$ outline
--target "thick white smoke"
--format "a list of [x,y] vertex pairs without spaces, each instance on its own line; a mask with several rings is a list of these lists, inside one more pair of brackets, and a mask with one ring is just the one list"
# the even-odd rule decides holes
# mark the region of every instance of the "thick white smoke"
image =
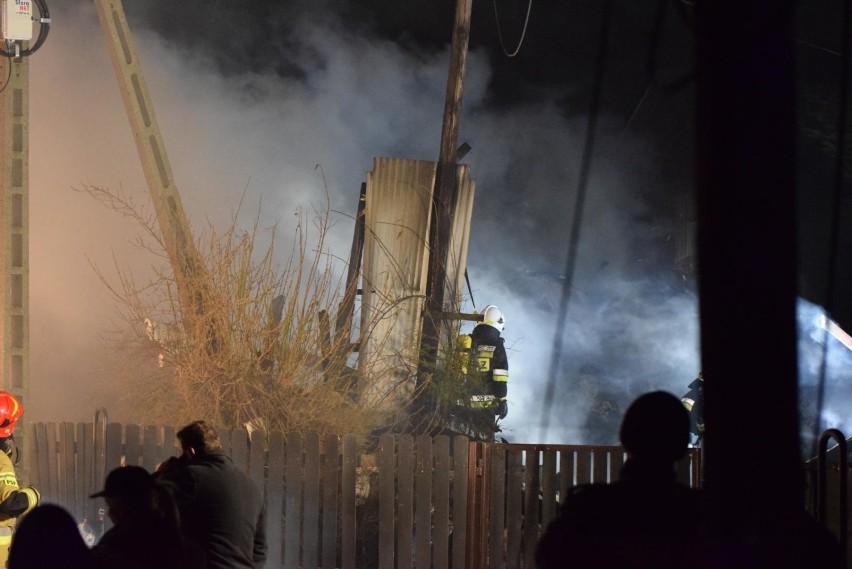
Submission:
[[[489,63],[481,53],[472,52],[468,60],[460,138],[474,148],[466,159],[477,184],[469,268],[477,310],[492,302],[503,308],[509,321],[504,335],[510,352],[510,411],[502,434],[514,442],[587,442],[588,398],[575,390],[582,369],[594,369],[597,392],[614,395],[622,407],[642,389],[661,388],[680,394],[699,370],[695,296],[656,267],[667,264],[654,244],[671,229],[648,212],[638,190],[654,176],[645,145],[629,140],[603,140],[594,158],[571,299],[565,320],[557,315],[585,125],[584,118],[567,119],[556,105],[543,102],[496,111],[486,103]],[[376,155],[429,159],[437,158],[449,56],[447,51],[435,54],[411,53],[392,42],[371,40],[343,30],[306,21],[294,27],[293,45],[306,56],[301,77],[246,72],[222,75],[201,52],[188,52],[149,29],[133,29],[179,190],[196,231],[209,223],[222,228],[241,205],[241,221],[248,224],[260,208],[262,225],[281,223],[280,239],[289,236],[294,212],[325,203],[326,192],[337,215],[330,243],[336,256],[347,257],[358,190]],[[111,276],[114,264],[140,272],[162,261],[130,246],[136,229],[82,193],[71,190],[85,183],[123,189],[141,203],[149,198],[94,8],[80,1],[52,6],[53,25],[49,41],[31,60],[31,238],[32,388],[29,419],[89,420],[96,409],[121,397],[120,387],[110,386],[101,363],[105,352],[98,336],[115,328],[115,305],[90,265],[90,259]],[[561,340],[563,356],[556,371],[549,369],[555,334]],[[543,402],[547,381],[556,381],[556,398]],[[547,412],[549,430],[541,432]]]
[[[628,221],[643,208],[631,194],[633,181],[619,178],[615,166],[593,178],[568,323],[556,323],[555,312],[561,290],[559,281],[536,272],[562,273],[577,166],[577,150],[585,123],[564,121],[554,106],[529,107],[501,113],[486,111],[483,102],[489,69],[484,58],[472,52],[468,65],[461,137],[475,148],[468,160],[479,188],[474,220],[470,268],[477,308],[492,301],[504,307],[510,322],[506,337],[511,350],[511,413],[503,428],[511,439],[532,440],[546,380],[553,334],[565,334],[566,357],[557,388],[560,400],[571,401],[566,382],[584,363],[604,361],[613,339],[636,354],[606,374],[620,394],[640,379],[649,386],[678,388],[696,372],[694,309],[683,296],[656,291],[646,277],[634,279],[623,274],[639,226]],[[325,201],[325,189],[315,165],[321,164],[333,208],[342,212],[331,243],[339,256],[346,256],[358,188],[375,154],[433,159],[437,153],[448,55],[412,55],[389,42],[372,42],[306,24],[297,40],[315,59],[303,80],[253,74],[220,76],[206,58],[181,51],[152,32],[133,29],[181,195],[197,230],[207,223],[225,225],[240,203],[246,219],[262,208],[262,222],[288,224],[291,212]],[[88,258],[111,274],[113,254],[119,266],[140,269],[157,261],[128,245],[136,230],[87,196],[71,190],[85,182],[124,190],[143,203],[147,193],[95,12],[90,5],[54,9],[54,25],[50,40],[31,62],[32,83],[31,122],[32,401],[30,418],[48,415],[87,419],[102,402],[88,396],[103,382],[99,334],[113,328],[114,305],[89,264]],[[586,410],[575,404],[554,418],[547,440],[581,440],[583,434],[570,428]],[[679,311],[667,307],[671,302],[685,304]]]

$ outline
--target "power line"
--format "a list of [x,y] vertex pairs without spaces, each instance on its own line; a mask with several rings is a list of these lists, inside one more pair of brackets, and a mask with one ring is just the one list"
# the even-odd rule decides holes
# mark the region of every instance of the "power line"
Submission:
[[603,79],[611,15],[611,0],[604,0],[602,9],[601,38],[598,50],[589,113],[577,186],[577,191],[573,214],[561,299],[557,315],[556,329],[554,334],[553,347],[544,400],[542,429],[539,439],[543,440],[549,426],[549,419],[553,404],[562,351],[562,340],[568,305],[571,293],[584,207],[588,184],[592,156],[595,144],[595,137],[603,84]]
[[503,51],[507,57],[512,58],[518,54],[525,37],[531,12],[532,0],[529,0],[528,7],[522,32],[517,47],[511,53],[506,49],[502,35],[497,7],[497,0],[493,0],[494,12],[498,37]]

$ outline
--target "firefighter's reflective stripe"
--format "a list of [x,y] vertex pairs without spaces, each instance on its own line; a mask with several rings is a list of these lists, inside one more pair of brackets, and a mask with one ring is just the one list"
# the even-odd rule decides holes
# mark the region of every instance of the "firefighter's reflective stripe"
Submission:
[[0,485],[6,486],[10,486],[16,489],[19,488],[19,485],[14,472],[0,472]]
[[470,398],[470,406],[474,408],[485,408],[493,406],[496,403],[497,399],[494,395],[472,395]]
[[496,382],[509,382],[509,377],[508,370],[499,369],[495,369],[492,373],[492,380]]
[[35,488],[29,487],[20,489],[20,492],[24,493],[27,497],[28,501],[28,508],[24,513],[31,511],[41,500],[40,494]]
[[693,399],[685,397],[684,396],[681,400],[681,401],[689,412],[690,411],[692,410],[695,403]]
[[10,546],[12,541],[13,531],[14,531],[12,527],[0,527],[0,548],[5,548],[7,551]]
[[490,345],[481,345],[476,347],[476,356],[475,354],[477,371],[484,373],[491,371],[491,364],[496,346]]

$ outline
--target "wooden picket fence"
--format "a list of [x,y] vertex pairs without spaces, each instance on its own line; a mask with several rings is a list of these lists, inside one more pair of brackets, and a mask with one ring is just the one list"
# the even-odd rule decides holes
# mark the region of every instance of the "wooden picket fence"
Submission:
[[[471,442],[466,437],[382,435],[375,453],[361,453],[353,436],[326,436],[272,433],[267,438],[256,432],[219,430],[224,449],[265,492],[268,514],[268,568],[336,568],[377,567],[381,569],[426,568],[534,568],[533,553],[542,531],[557,513],[559,500],[574,484],[615,481],[625,456],[621,447],[568,445],[519,445]],[[81,423],[33,423],[26,425],[26,469],[30,482],[41,491],[44,500],[65,506],[79,521],[85,519],[99,532],[109,527],[102,500],[87,497],[101,488],[107,472],[121,465],[140,465],[152,472],[160,461],[177,454],[174,427]],[[681,481],[697,486],[700,454],[693,450],[678,468]]]

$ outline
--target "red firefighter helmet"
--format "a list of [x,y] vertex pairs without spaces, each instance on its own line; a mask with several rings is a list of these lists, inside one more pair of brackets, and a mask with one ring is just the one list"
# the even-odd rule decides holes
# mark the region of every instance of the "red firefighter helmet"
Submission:
[[0,391],[0,438],[9,438],[13,432],[17,421],[21,416],[23,412],[23,407],[15,397],[6,392]]

